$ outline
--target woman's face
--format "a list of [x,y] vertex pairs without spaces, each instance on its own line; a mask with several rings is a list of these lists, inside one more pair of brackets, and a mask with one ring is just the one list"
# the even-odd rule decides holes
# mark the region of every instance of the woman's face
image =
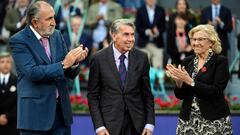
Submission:
[[184,0],[178,0],[177,5],[177,11],[183,13],[185,13],[187,8],[186,1]]
[[175,23],[177,27],[182,28],[184,28],[186,26],[187,22],[187,21],[182,18],[177,16],[175,19]]
[[208,50],[212,47],[212,43],[208,37],[210,36],[205,32],[203,31],[198,31],[194,33],[192,37],[193,38],[190,38],[191,45],[193,49],[195,54],[203,56],[207,56],[208,54]]

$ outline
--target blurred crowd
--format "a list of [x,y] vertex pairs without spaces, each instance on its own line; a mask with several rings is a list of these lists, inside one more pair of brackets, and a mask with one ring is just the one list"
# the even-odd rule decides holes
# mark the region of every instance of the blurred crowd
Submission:
[[[214,25],[219,35],[222,42],[223,51],[222,54],[230,57],[234,57],[228,54],[231,44],[229,37],[229,33],[231,33],[235,27],[234,21],[230,9],[221,4],[221,0],[209,0],[212,4],[201,9],[192,9],[187,0],[175,0],[175,6],[170,10],[164,8],[157,4],[158,0],[137,0],[133,1],[129,0],[47,0],[54,6],[55,12],[56,29],[59,29],[63,35],[68,49],[72,49],[82,44],[90,49],[90,55],[108,46],[111,42],[108,29],[111,24],[111,22],[119,18],[131,18],[135,20],[136,28],[136,46],[148,54],[151,65],[155,68],[163,68],[167,63],[180,64],[185,57],[192,54],[192,50],[189,43],[188,32],[190,29],[198,24],[210,24]],[[0,3],[0,39],[1,51],[8,51],[8,38],[26,26],[26,10],[33,0],[2,0]],[[82,63],[87,66],[88,62],[88,59]],[[233,38],[236,38],[235,34]]]
[[[198,24],[210,24],[214,25],[219,35],[222,42],[223,51],[222,54],[228,56],[231,61],[234,57],[230,51],[230,47],[233,43],[236,47],[236,42],[231,42],[230,40],[235,39],[237,35],[233,35],[229,40],[229,36],[234,29],[236,20],[232,15],[230,9],[221,4],[221,0],[209,0],[212,4],[201,9],[192,9],[187,0],[175,0],[175,6],[170,9],[165,9],[159,5],[157,0],[85,0],[48,0],[54,7],[55,13],[56,29],[59,29],[62,33],[69,50],[82,44],[90,49],[90,55],[108,46],[111,42],[110,36],[108,30],[111,22],[119,18],[130,18],[134,20],[136,25],[136,46],[148,54],[152,67],[156,68],[156,69],[165,67],[166,63],[172,63],[176,65],[180,64],[185,57],[192,54],[192,49],[189,43],[188,32],[190,29]],[[24,28],[26,24],[26,10],[33,0],[2,0],[0,3],[0,51],[9,51],[8,46],[8,40],[10,36]],[[88,64],[88,59],[83,62],[86,67]]]
[[[237,19],[232,14],[230,9],[224,5],[222,5],[220,0],[210,0],[211,4],[201,9],[192,9],[187,0],[175,0],[175,6],[170,10],[158,5],[158,0],[45,0],[53,5],[55,12],[56,29],[60,30],[66,42],[66,47],[70,50],[77,47],[82,44],[89,49],[89,57],[93,54],[111,44],[110,36],[108,31],[111,24],[114,20],[121,18],[129,18],[133,19],[136,25],[135,46],[141,50],[147,53],[152,67],[156,69],[163,69],[167,63],[171,63],[177,65],[187,56],[193,54],[188,33],[190,29],[199,24],[210,24],[214,26],[221,40],[223,49],[222,54],[229,58],[229,64],[232,64],[233,60],[238,52],[236,48],[240,49],[240,36],[237,30]],[[15,69],[11,67],[11,59],[10,54],[5,55],[5,52],[11,52],[8,41],[11,36],[22,29],[27,25],[26,16],[27,9],[33,0],[0,0],[0,54],[4,56],[0,56],[0,74],[1,88],[0,94],[1,100],[9,97],[6,96],[14,96],[14,101],[9,101],[15,104],[16,94],[15,79],[13,79],[8,89],[5,85],[9,81],[4,82],[3,78],[7,75],[8,77],[13,74],[8,70]],[[0,128],[13,118],[15,119],[15,112],[11,114],[12,109],[14,112],[16,108],[12,108],[4,110],[2,109],[4,105],[1,105],[0,116]],[[1,70],[1,62],[9,64],[7,71]],[[88,62],[89,58],[82,62],[83,72],[88,66]],[[6,114],[2,112],[10,112]],[[87,77],[85,74],[85,80]]]

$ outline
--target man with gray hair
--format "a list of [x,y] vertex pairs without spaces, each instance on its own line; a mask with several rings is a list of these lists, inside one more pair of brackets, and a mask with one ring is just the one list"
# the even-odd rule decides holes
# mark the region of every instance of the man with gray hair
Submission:
[[72,120],[71,109],[69,97],[69,92],[67,86],[67,82],[66,78],[74,79],[79,74],[79,62],[87,57],[88,49],[83,49],[82,45],[68,52],[67,51],[65,43],[60,32],[55,29],[56,24],[54,18],[54,11],[51,5],[43,1],[37,1],[30,6],[27,13],[27,19],[28,25],[21,31],[12,36],[10,40],[10,44],[18,76],[18,81],[17,85],[18,91],[17,105],[18,109],[17,114],[17,127],[20,131],[21,135],[71,135],[70,127]]
[[90,64],[90,72],[88,86],[88,96],[90,111],[95,129],[97,135],[152,135],[155,121],[154,118],[154,103],[149,80],[149,71],[150,65],[146,54],[133,47],[135,42],[134,33],[135,27],[133,22],[127,19],[118,19],[111,24],[110,33],[113,41],[111,45],[93,55]]

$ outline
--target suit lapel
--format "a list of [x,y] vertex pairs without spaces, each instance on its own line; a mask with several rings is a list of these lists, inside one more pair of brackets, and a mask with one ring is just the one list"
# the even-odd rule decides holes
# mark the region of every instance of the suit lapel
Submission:
[[134,72],[133,70],[135,69],[133,68],[136,63],[136,58],[135,60],[136,57],[134,52],[135,52],[133,47],[131,51],[129,51],[128,62],[128,66],[126,82],[124,90],[126,91],[128,87],[127,86],[131,84],[131,77]]
[[157,11],[157,7],[155,5],[154,13],[155,11],[153,21],[152,25],[154,25],[156,21],[157,18],[161,16],[157,14],[159,14],[161,13]]
[[144,12],[143,13],[147,21],[148,25],[146,26],[151,26],[151,25],[148,14],[146,5],[144,8]]
[[50,61],[45,51],[40,42],[37,38],[32,31],[29,26],[27,26],[25,27],[28,38],[28,43],[27,45],[31,48],[32,48],[33,51],[35,51],[35,53],[39,55],[46,63],[50,64]]
[[54,39],[53,36],[50,36],[49,39],[49,44],[51,53],[51,57],[52,63],[55,63],[56,61],[56,44]]
[[212,11],[212,7],[210,6],[207,10],[207,16],[206,20],[208,24],[208,19],[212,21],[213,21],[213,17],[212,13],[213,15]]
[[222,17],[223,15],[223,8],[221,4],[219,11],[219,17],[222,18],[224,17]]
[[110,67],[111,71],[112,70],[114,77],[115,78],[117,79],[120,89],[121,87],[121,82],[118,70],[115,62],[113,50],[113,43],[110,47],[109,45],[109,48],[106,49],[108,49],[107,54],[107,58],[106,59],[108,60]]
[[188,64],[186,70],[190,76],[191,77],[194,67],[194,56],[193,58]]
[[[211,66],[215,60],[216,59],[216,55],[213,55],[210,59],[204,66],[205,68],[206,66],[206,72]],[[205,70],[204,72],[202,72],[201,68],[195,78],[197,78],[204,74],[205,74]]]

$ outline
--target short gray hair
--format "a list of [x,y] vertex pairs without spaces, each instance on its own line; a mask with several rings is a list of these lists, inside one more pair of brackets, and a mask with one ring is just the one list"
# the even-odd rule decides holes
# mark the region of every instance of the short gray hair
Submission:
[[31,20],[34,18],[39,18],[39,14],[41,5],[44,4],[51,6],[51,5],[47,3],[47,2],[43,0],[38,0],[40,1],[37,1],[31,4],[28,9],[27,14],[27,23],[30,24],[31,24]]
[[110,28],[110,32],[111,34],[116,33],[120,32],[119,31],[120,26],[122,25],[126,25],[132,27],[135,31],[135,26],[133,21],[129,19],[118,19],[116,20],[112,23],[112,24]]

